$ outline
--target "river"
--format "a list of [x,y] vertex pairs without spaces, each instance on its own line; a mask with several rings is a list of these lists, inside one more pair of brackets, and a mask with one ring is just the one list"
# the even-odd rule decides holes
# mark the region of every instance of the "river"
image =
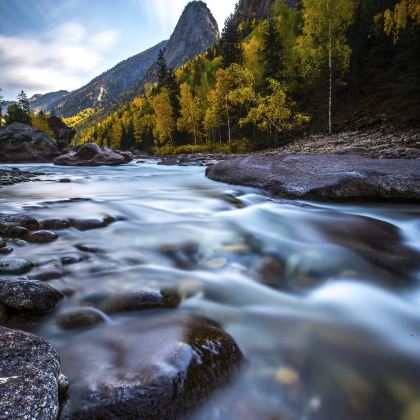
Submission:
[[[216,183],[205,178],[203,167],[161,167],[151,161],[112,168],[66,168],[49,165],[18,165],[19,169],[40,171],[47,174],[42,180],[0,189],[0,209],[5,212],[31,215],[39,219],[54,217],[116,217],[118,221],[103,229],[84,231],[70,229],[59,232],[59,240],[48,244],[16,247],[13,256],[37,262],[39,271],[61,268],[60,258],[77,254],[76,245],[100,250],[77,264],[66,266],[64,275],[48,282],[69,295],[57,311],[18,326],[47,338],[62,356],[63,372],[74,382],[84,373],[72,370],[74,361],[64,350],[82,332],[61,330],[55,323],[56,316],[69,308],[80,306],[82,298],[94,292],[162,287],[180,290],[184,298],[178,311],[204,316],[218,323],[235,338],[247,361],[236,380],[220,392],[213,394],[191,418],[223,419],[223,407],[232,404],[237,419],[263,419],[336,420],[340,419],[413,420],[420,419],[420,206],[405,204],[329,204],[287,201],[273,198],[259,190]],[[110,316],[109,323],[123,326],[141,313]],[[72,183],[58,183],[60,178],[70,178]],[[90,331],[82,331],[88,340]]]

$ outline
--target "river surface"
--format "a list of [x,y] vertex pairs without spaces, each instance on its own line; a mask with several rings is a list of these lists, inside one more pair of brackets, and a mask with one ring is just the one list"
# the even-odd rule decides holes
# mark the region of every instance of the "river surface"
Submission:
[[[56,315],[69,308],[80,306],[83,297],[93,292],[165,287],[180,290],[185,297],[178,311],[205,316],[218,323],[233,336],[244,354],[246,363],[235,381],[218,393],[213,394],[191,417],[195,419],[226,419],[224,407],[231,405],[230,418],[245,419],[353,420],[358,419],[387,420],[420,420],[420,207],[415,205],[357,204],[325,204],[277,200],[259,190],[216,183],[205,178],[203,167],[165,167],[149,162],[113,168],[65,168],[48,165],[19,165],[20,169],[41,171],[48,174],[43,180],[0,189],[0,209],[5,212],[31,215],[41,220],[53,217],[101,217],[109,215],[121,220],[104,228],[84,232],[73,229],[58,232],[60,238],[51,244],[17,247],[11,257],[27,258],[38,264],[37,270],[62,269],[59,258],[77,254],[76,244],[99,249],[77,264],[66,266],[65,276],[48,282],[69,295],[56,312],[21,326],[48,339],[61,355],[79,333],[61,330],[55,323]],[[123,325],[141,313],[110,316],[109,322]],[[62,370],[72,379],[83,373],[69,372],[72,363],[65,355]],[[70,178],[72,183],[58,183],[60,178]]]

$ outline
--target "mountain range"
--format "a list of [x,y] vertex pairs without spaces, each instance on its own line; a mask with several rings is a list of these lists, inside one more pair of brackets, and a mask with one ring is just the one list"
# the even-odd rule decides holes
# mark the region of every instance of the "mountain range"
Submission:
[[100,75],[84,86],[72,92],[62,91],[50,93],[43,95],[35,95],[30,99],[32,109],[36,111],[49,111],[54,110],[57,115],[67,117],[72,116],[88,108],[98,109],[107,107],[119,97],[147,82],[155,81],[155,73],[153,66],[157,59],[160,50],[164,50],[164,55],[169,67],[176,68],[181,66],[201,53],[217,42],[220,36],[218,24],[204,1],[191,1],[185,8],[169,40],[165,40],[147,50],[127,59]]

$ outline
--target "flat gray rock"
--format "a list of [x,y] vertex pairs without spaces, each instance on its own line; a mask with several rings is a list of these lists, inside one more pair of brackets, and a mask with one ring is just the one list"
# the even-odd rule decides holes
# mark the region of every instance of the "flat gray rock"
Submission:
[[30,420],[35,419],[50,420],[57,419],[59,408],[59,387],[58,383],[60,363],[56,351],[42,338],[23,332],[0,327],[0,420]]
[[43,132],[26,125],[18,123],[13,123],[0,130],[0,161],[5,162],[46,162],[51,161],[53,157],[59,155],[59,150],[55,143]]
[[390,159],[377,159],[367,158],[355,155],[321,154],[315,155],[311,154],[267,155],[256,155],[220,162],[208,168],[205,173],[210,179],[231,184],[262,188],[277,196],[292,199],[326,200],[337,201],[359,200],[384,201],[409,201],[416,202],[420,201],[420,160]]

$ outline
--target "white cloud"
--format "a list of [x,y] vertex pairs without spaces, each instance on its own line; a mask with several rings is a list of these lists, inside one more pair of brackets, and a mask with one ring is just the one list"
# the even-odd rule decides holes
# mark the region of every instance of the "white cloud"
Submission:
[[5,92],[15,91],[23,89],[30,95],[35,93],[63,89],[73,90],[79,87],[109,67],[105,53],[111,49],[116,41],[118,33],[112,30],[90,34],[84,26],[76,22],[68,22],[45,33],[37,39],[24,36],[0,36],[0,85]]

